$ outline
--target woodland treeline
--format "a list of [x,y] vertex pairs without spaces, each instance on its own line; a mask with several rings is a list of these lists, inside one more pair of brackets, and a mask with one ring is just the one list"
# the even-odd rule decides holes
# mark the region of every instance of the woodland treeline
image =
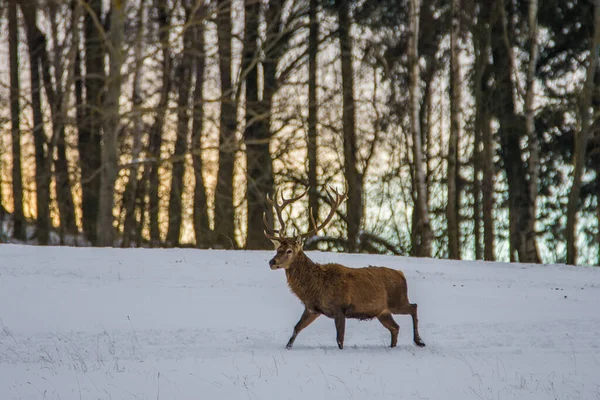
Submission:
[[348,200],[325,231],[307,240],[308,248],[449,258],[598,264],[600,260],[600,67],[600,0],[276,0],[0,0],[0,241],[71,245],[272,249],[263,232],[263,211],[271,224],[274,213],[264,197],[277,191],[288,197],[309,191],[286,215],[290,234],[308,230],[309,208],[323,217],[329,209],[326,186],[348,190]]

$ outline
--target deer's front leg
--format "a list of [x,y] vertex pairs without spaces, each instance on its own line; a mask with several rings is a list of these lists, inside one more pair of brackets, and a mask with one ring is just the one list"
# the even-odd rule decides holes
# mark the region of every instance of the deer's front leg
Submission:
[[291,349],[296,338],[299,332],[301,331],[313,322],[318,318],[320,314],[310,311],[306,307],[300,319],[296,325],[293,334],[289,340],[286,346],[287,349]]
[[346,318],[344,314],[343,313],[339,313],[335,315],[334,319],[336,328],[337,336],[337,342],[339,349],[343,349],[343,345],[345,332],[345,326]]

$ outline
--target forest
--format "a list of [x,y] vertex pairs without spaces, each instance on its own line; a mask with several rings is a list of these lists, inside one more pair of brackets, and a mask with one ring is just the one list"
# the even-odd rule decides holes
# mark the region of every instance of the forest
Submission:
[[232,249],[272,249],[272,243],[264,236],[263,216],[273,226],[274,214],[266,195],[289,198],[308,192],[284,215],[289,235],[309,230],[309,209],[321,221],[333,205],[327,188],[348,192],[348,199],[325,230],[305,240],[307,249],[532,263],[600,265],[600,0],[315,0],[0,0],[0,243],[116,247],[184,247]]

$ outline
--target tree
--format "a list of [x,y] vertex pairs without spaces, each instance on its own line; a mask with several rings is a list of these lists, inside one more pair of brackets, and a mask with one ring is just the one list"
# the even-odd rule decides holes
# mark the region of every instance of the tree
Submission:
[[103,0],[88,0],[84,10],[84,40],[85,56],[84,60],[85,68],[84,86],[85,90],[85,100],[78,138],[79,164],[81,169],[82,217],[84,233],[89,241],[93,244],[97,243],[100,184],[102,121],[103,100],[102,95],[104,86],[106,81],[105,77],[104,64],[105,53],[103,36],[105,33],[100,21],[103,11]]
[[336,0],[335,5],[339,22],[338,32],[340,44],[341,56],[342,98],[342,111],[344,158],[344,174],[348,187],[349,195],[347,209],[347,220],[348,252],[357,252],[360,224],[361,226],[363,207],[362,194],[363,182],[357,167],[357,146],[355,122],[354,75],[352,48],[350,9],[350,0]]
[[194,58],[195,76],[195,84],[193,96],[193,117],[191,147],[192,145],[192,158],[195,180],[193,214],[193,221],[196,243],[196,247],[207,247],[212,241],[212,232],[209,227],[207,197],[203,173],[202,146],[202,135],[204,120],[204,94],[205,66],[205,55],[204,22],[206,9],[202,6],[197,9],[194,25],[194,46],[198,52]]
[[[245,29],[242,70],[245,75],[246,93],[246,123],[244,134],[247,164],[246,173],[246,187],[248,210],[246,248],[251,249],[265,249],[271,247],[271,243],[263,234],[262,216],[264,211],[268,221],[272,223],[272,209],[266,204],[265,195],[271,193],[273,189],[273,176],[271,156],[269,148],[271,136],[269,126],[269,111],[259,99],[259,85],[260,75],[258,66],[260,57],[259,28],[260,3],[255,0],[245,0]],[[269,36],[265,47],[274,46]],[[271,1],[268,7],[273,7],[276,2]],[[263,60],[267,65],[274,60]],[[272,53],[267,49],[268,54]]]
[[538,135],[535,126],[535,117],[534,100],[536,95],[535,88],[535,74],[538,57],[538,33],[537,22],[538,4],[537,0],[529,0],[528,15],[528,24],[529,60],[527,64],[526,89],[524,109],[525,107],[525,130],[529,141],[528,145],[530,154],[528,162],[529,188],[531,201],[530,205],[531,209],[529,213],[535,218],[537,211],[536,203],[537,199],[539,183],[539,151],[540,153]]
[[409,19],[410,27],[408,53],[409,63],[409,71],[411,131],[412,133],[416,199],[415,203],[415,207],[418,211],[416,225],[412,228],[418,232],[417,237],[418,242],[412,244],[416,250],[415,255],[423,257],[427,257],[431,256],[431,248],[432,234],[427,203],[426,186],[424,173],[420,121],[419,117],[421,96],[420,89],[420,70],[418,61],[419,57],[418,49],[419,29],[419,23],[421,3],[420,0],[410,0]]
[[314,215],[319,215],[318,188],[318,174],[317,169],[318,161],[317,156],[318,152],[317,145],[318,104],[317,93],[317,79],[318,63],[317,59],[319,48],[319,31],[318,8],[318,0],[309,0],[309,21],[308,68],[309,72],[308,83],[308,125],[307,146],[309,197],[309,209],[313,211]]
[[[494,206],[494,179],[495,175],[494,156],[494,143],[491,128],[489,105],[491,93],[488,83],[490,79],[491,67],[489,62],[490,56],[490,29],[489,24],[473,24],[473,42],[475,58],[473,80],[473,95],[475,102],[475,128],[476,144],[481,143],[482,150],[476,147],[476,153],[478,153],[479,169],[483,171],[481,183],[481,204],[483,227],[484,259],[488,261],[494,261],[495,257]],[[484,5],[479,5],[476,10],[477,19],[485,21],[489,19],[490,8]]]
[[574,265],[577,261],[576,226],[576,222],[580,199],[580,195],[586,150],[590,127],[592,120],[591,107],[592,109],[592,97],[595,84],[595,79],[597,72],[600,47],[600,0],[594,0],[594,14],[593,39],[590,43],[590,47],[585,84],[581,96],[581,128],[575,140],[575,150],[573,156],[573,181],[568,200],[566,234],[567,232],[567,263]]
[[106,112],[102,142],[102,162],[100,178],[100,192],[97,231],[98,245],[103,246],[112,246],[114,241],[113,211],[114,207],[114,191],[118,168],[117,140],[120,127],[119,100],[121,93],[121,83],[122,79],[121,68],[123,61],[123,47],[124,26],[126,10],[126,0],[111,0],[110,29],[108,36],[109,71],[104,108]]
[[15,239],[20,240],[25,239],[25,221],[23,211],[23,184],[21,158],[21,139],[20,116],[21,110],[19,97],[20,93],[19,64],[18,46],[19,42],[19,34],[17,14],[17,0],[9,0],[8,5],[9,56],[10,62],[10,84],[11,90],[10,94],[11,116],[12,160],[13,158],[12,171],[13,213],[13,235]]
[[161,240],[159,225],[159,189],[160,185],[158,160],[160,159],[163,130],[169,100],[169,96],[172,83],[171,76],[172,63],[169,38],[170,22],[170,10],[167,3],[157,0],[155,4],[158,26],[158,39],[162,54],[161,67],[162,74],[159,98],[157,106],[155,110],[155,118],[149,132],[148,147],[148,154],[154,160],[144,172],[145,174],[144,180],[148,194],[148,212],[150,219],[149,225],[151,246],[157,245]]
[[506,173],[508,185],[511,255],[517,252],[520,262],[540,263],[540,259],[536,243],[535,216],[531,215],[532,203],[527,176],[527,169],[523,161],[522,153],[519,143],[524,134],[522,117],[515,112],[514,89],[514,73],[507,21],[507,12],[504,0],[496,0],[496,12],[492,14],[492,37],[491,44],[493,57],[495,113],[500,125],[499,133],[501,148],[501,155]]
[[40,74],[40,58],[46,44],[37,27],[37,8],[32,2],[27,4],[20,4],[25,21],[30,61],[31,103],[33,118],[33,132],[35,152],[36,211],[37,209],[36,228],[37,243],[44,245],[48,244],[50,227],[51,226],[49,205],[50,199],[50,171],[46,169],[46,157],[51,156],[46,153],[48,144],[44,127],[44,120],[42,106],[42,84]]
[[232,46],[232,12],[229,0],[217,0],[217,29],[219,66],[221,89],[221,96],[220,101],[221,105],[219,133],[219,168],[215,196],[215,220],[214,239],[220,247],[233,248],[237,247],[234,228],[235,208],[233,196],[233,183],[234,165],[237,148],[236,132],[237,120],[237,105],[234,94],[235,91],[232,84],[231,71],[233,59]]
[[[41,63],[43,82],[50,108],[52,123],[52,135],[48,146],[45,170],[50,171],[54,163],[54,174],[56,186],[56,201],[59,213],[59,233],[62,244],[67,234],[78,234],[78,229],[75,218],[75,207],[73,198],[65,140],[70,102],[71,88],[75,79],[75,64],[78,51],[78,40],[73,39],[73,43],[69,46],[69,35],[60,41],[60,29],[58,20],[64,13],[64,9],[70,9],[55,2],[48,3],[47,14],[50,21],[50,36],[53,44],[53,52],[48,51],[48,42],[45,35],[39,32],[45,44],[41,56]],[[75,6],[71,12],[71,20],[69,26],[70,36],[79,37],[79,23],[81,6]],[[49,73],[54,70],[53,76]]]
[[452,24],[450,36],[451,36],[451,58],[450,67],[451,73],[450,80],[451,102],[451,121],[448,151],[448,171],[447,175],[448,195],[447,213],[448,229],[448,250],[449,258],[454,259],[460,259],[460,244],[459,211],[460,197],[457,189],[459,165],[458,149],[461,126],[461,107],[462,95],[459,40],[460,30],[460,16],[461,4],[460,0],[452,0],[451,7],[451,16]]
[[[138,12],[137,30],[137,34],[134,45],[134,55],[136,67],[133,77],[132,87],[133,127],[132,161],[129,171],[128,179],[123,199],[123,212],[125,216],[123,224],[122,247],[126,248],[130,246],[137,233],[136,220],[136,208],[142,202],[140,198],[140,183],[138,179],[139,164],[137,162],[141,152],[143,144],[142,139],[144,128],[141,109],[143,101],[142,86],[142,79],[144,72],[144,60],[142,56],[145,40],[144,41],[147,12],[146,4],[145,0],[141,0]],[[144,213],[142,207],[140,214]]]
[[192,10],[192,6],[189,1],[183,4],[185,11],[185,20],[183,38],[183,48],[180,62],[175,81],[178,91],[177,123],[173,165],[172,170],[171,188],[169,198],[167,242],[170,246],[178,246],[180,242],[182,215],[183,178],[185,163],[185,154],[188,150],[189,131],[190,111],[189,107],[193,68],[193,55],[191,54],[194,33],[192,29],[189,25],[193,17]]

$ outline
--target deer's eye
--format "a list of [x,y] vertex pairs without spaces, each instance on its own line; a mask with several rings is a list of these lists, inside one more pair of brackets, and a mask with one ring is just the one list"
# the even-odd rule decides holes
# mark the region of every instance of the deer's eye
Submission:
[[289,249],[285,252],[288,254],[292,254],[293,252],[293,250],[291,249]]

